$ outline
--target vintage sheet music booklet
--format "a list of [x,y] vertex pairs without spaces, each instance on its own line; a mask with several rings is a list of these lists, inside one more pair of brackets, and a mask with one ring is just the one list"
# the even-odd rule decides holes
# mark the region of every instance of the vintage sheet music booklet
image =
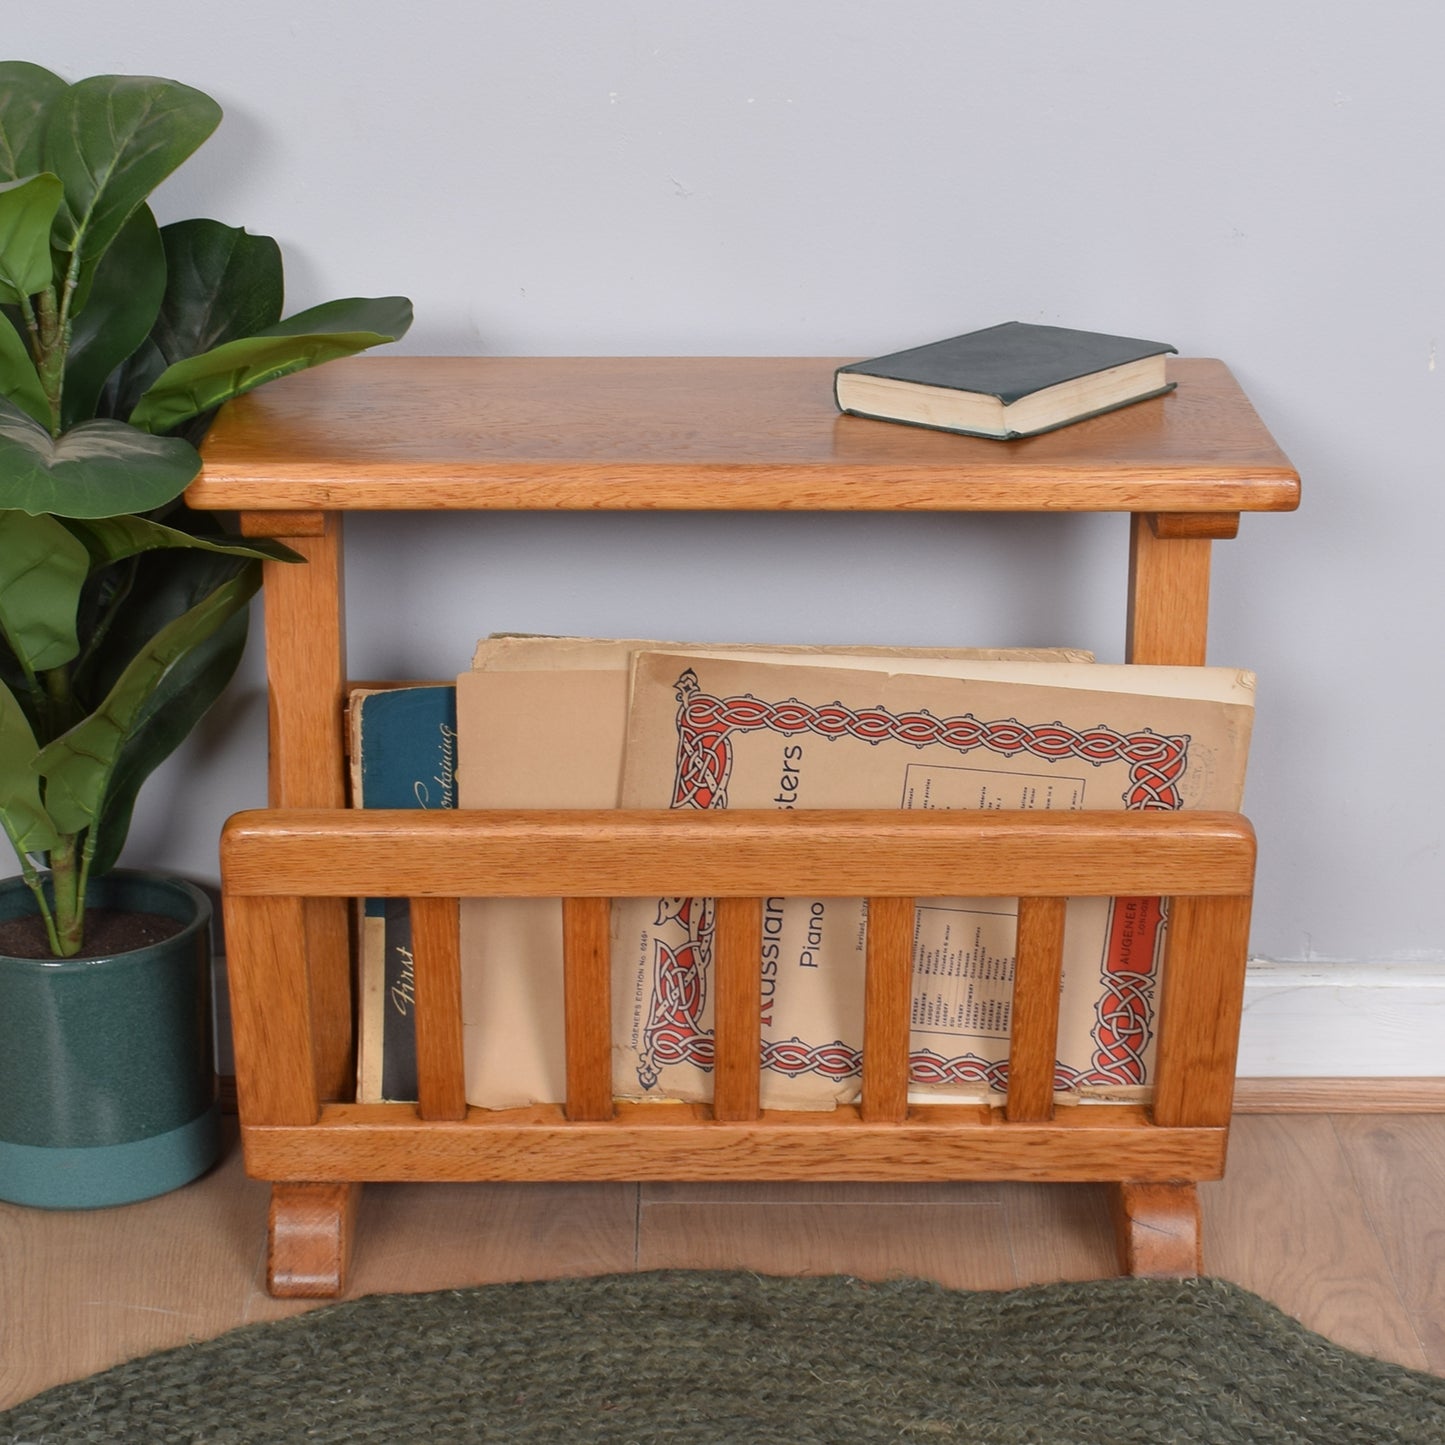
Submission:
[[[685,646],[655,641],[503,637],[485,639],[456,686],[460,807],[1163,809],[1240,807],[1253,710],[1254,676],[1234,669],[1104,665],[1073,649],[945,650]],[[763,1009],[762,1102],[766,1108],[823,1109],[858,1098],[866,906],[860,898],[765,899],[759,986]],[[494,1109],[563,1099],[561,908],[556,899],[465,900],[462,922],[464,1028],[469,1102]],[[1013,898],[919,899],[915,917],[910,1092],[915,1099],[999,1102],[1005,1097],[1017,903]],[[612,924],[614,1091],[618,1098],[705,1101],[711,1097],[711,902],[704,898],[651,898],[614,903]],[[1147,1097],[1151,1078],[1156,982],[1168,915],[1158,899],[1070,900],[1055,1089],[1061,1102]]]

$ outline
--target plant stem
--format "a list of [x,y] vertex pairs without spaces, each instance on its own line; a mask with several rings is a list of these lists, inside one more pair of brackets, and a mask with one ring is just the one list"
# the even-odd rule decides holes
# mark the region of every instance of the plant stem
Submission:
[[45,731],[49,737],[57,736],[68,729],[75,721],[75,701],[69,664],[44,671],[37,680],[44,683],[41,695],[46,711],[47,721]]
[[23,880],[35,899],[38,913],[44,924],[52,953],[60,955],[61,947],[53,911],[45,892],[42,878],[29,859],[17,846],[16,850],[20,861]]
[[[82,851],[83,833],[61,834],[59,846],[50,852],[49,859],[53,897],[53,912],[43,909],[52,949],[58,956],[71,957],[80,950],[83,940],[85,917],[85,900],[89,860]],[[47,697],[58,732],[69,726],[75,705],[68,667],[58,667],[44,672]]]
[[54,894],[54,924],[51,934],[52,946],[60,957],[74,956],[82,947],[85,917],[84,903],[85,871],[77,859],[79,835],[70,835],[63,838],[61,847],[50,854],[51,875]]
[[50,411],[50,428],[52,436],[59,437],[61,430],[61,410],[65,365],[69,343],[69,324],[65,306],[58,306],[54,287],[49,287],[39,294],[38,326],[35,334],[38,347],[37,370]]
[[38,362],[40,358],[40,325],[29,296],[22,293],[19,297],[18,304],[28,333],[31,339],[31,345],[32,357]]

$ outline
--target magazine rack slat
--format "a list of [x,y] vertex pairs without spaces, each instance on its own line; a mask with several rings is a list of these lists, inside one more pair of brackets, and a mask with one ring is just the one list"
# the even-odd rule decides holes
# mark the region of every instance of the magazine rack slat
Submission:
[[610,1016],[611,1006],[609,949],[610,939],[610,914],[606,898],[572,896],[563,899],[564,1002],[566,1113],[570,1121],[609,1119],[612,1113]]
[[760,1084],[758,1049],[762,1029],[760,995],[755,974],[762,947],[762,901],[755,897],[738,897],[717,893],[714,926],[714,1117],[720,1121],[740,1122],[759,1118]]
[[463,1035],[458,903],[456,898],[412,897],[410,912],[413,937],[416,1002],[413,1015],[416,1039],[419,1114],[424,1119],[458,1119],[466,1116],[466,1106],[462,1073]]
[[875,894],[868,899],[868,927],[865,943],[864,1047],[861,1068],[860,1108],[864,1121],[899,1123],[907,1116],[907,1104],[914,899],[907,896],[889,897]]
[[[359,510],[698,510],[1128,512],[1127,659],[1143,663],[1204,664],[1212,542],[1235,536],[1242,512],[1292,510],[1299,479],[1221,362],[1172,361],[1176,393],[1022,443],[1001,444],[838,416],[830,401],[834,360],[823,358],[382,358],[336,362],[233,402],[212,427],[191,505],[237,511],[248,535],[283,537],[308,565],[266,564],[271,809],[227,833],[225,883],[243,1138],[249,1172],[272,1181],[272,1290],[325,1296],[341,1289],[359,1181],[391,1179],[980,1178],[1111,1181],[1125,1269],[1183,1273],[1199,1268],[1198,1182],[1223,1171],[1252,883],[1252,839],[1233,815],[1184,816],[985,814],[931,834],[909,821],[941,814],[725,815],[727,866],[718,871],[716,820],[676,814],[383,815],[345,811],[343,514]],[[600,1060],[607,1047],[602,902],[646,878],[671,880],[663,892],[720,895],[729,956],[746,959],[757,927],[755,900],[791,878],[803,896],[867,896],[875,900],[867,971],[862,1104],[823,1117],[757,1110],[755,996],[736,966],[726,966],[717,1108],[612,1105]],[[464,1105],[454,902],[497,868],[506,891],[561,897],[560,876],[585,885],[570,891],[566,1106],[491,1113]],[[1048,1080],[1059,899],[1087,894],[1159,894],[1175,901],[1164,970],[1154,1105],[1054,1109]],[[962,894],[1025,897],[1011,1062],[1016,1085],[1006,1109],[906,1103],[908,899]],[[417,1010],[422,1098],[418,1105],[355,1105],[349,896],[411,896],[421,920]],[[465,875],[441,865],[459,848],[476,868]],[[408,862],[419,845],[437,866],[424,876]]]
[[1058,1033],[1060,995],[1062,980],[1066,898],[1062,897],[1021,897],[1018,911],[1014,989],[1008,1071],[1009,1085],[1005,1108],[1009,1123],[1036,1122],[1053,1116],[1053,1073]]

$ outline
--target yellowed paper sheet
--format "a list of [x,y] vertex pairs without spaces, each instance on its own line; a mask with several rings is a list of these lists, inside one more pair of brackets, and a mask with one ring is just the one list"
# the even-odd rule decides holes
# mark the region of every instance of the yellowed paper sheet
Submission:
[[[466,808],[612,808],[618,805],[625,735],[628,673],[619,668],[461,674],[457,682],[460,807]],[[463,899],[461,904],[462,998],[467,1100],[494,1109],[561,1100],[565,1095],[560,904],[554,899]]]
[[[1229,670],[981,662],[956,664],[954,678],[864,671],[733,656],[655,653],[636,656],[622,797],[624,807],[1112,809],[1239,806],[1252,715],[1253,677]],[[866,912],[862,899],[770,899],[765,902],[761,988],[764,1018],[763,1103],[770,1107],[818,1108],[857,1097]],[[912,1076],[916,1098],[997,1099],[1005,1083],[1017,901],[955,898],[921,902],[916,921]],[[711,1088],[710,940],[706,909],[694,900],[636,901],[614,909],[616,1090],[619,1096],[707,1099]],[[1157,900],[1072,900],[1068,914],[1057,1083],[1063,1096],[1135,1097],[1147,1089],[1152,1056],[1154,972],[1164,933]]]

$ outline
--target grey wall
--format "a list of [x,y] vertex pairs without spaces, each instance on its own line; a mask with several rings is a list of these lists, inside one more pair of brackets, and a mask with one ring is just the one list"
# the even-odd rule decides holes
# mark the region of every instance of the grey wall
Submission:
[[[1211,660],[1258,670],[1259,713],[1247,804],[1264,842],[1254,949],[1273,958],[1444,962],[1439,544],[1445,519],[1445,267],[1444,9],[1435,3],[1091,0],[715,0],[503,0],[100,4],[59,3],[14,54],[75,78],[107,71],[162,73],[208,90],[228,112],[220,134],[160,194],[162,220],[201,213],[276,235],[287,255],[292,310],[332,296],[405,292],[417,302],[407,353],[742,353],[866,355],[1013,318],[1155,336],[1231,364],[1306,483],[1299,514],[1246,518],[1239,540],[1217,545]],[[1124,519],[536,517],[358,524],[349,551],[353,675],[449,675],[465,665],[476,636],[495,629],[805,640],[1079,644],[1118,660],[1123,626]],[[215,833],[227,812],[264,801],[264,709],[256,648],[228,702],[144,796],[126,861],[215,877]],[[719,563],[700,576],[684,554],[700,534]]]

